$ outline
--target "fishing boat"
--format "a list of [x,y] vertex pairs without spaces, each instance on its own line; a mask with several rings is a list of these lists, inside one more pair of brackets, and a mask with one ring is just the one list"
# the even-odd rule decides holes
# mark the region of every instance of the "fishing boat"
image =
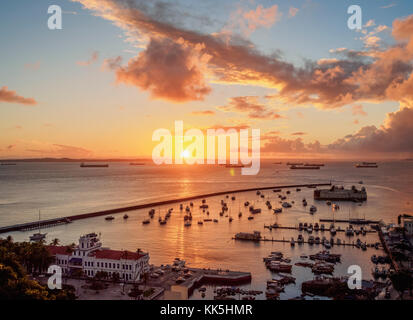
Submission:
[[282,208],[278,208],[273,210],[275,214],[282,213]]
[[232,222],[233,220],[233,218],[231,217],[229,217],[229,222]]
[[149,224],[150,222],[150,220],[148,219],[146,219],[142,221],[142,224],[146,225],[144,224]]
[[124,220],[125,218],[125,220],[129,218],[129,217],[126,213],[123,217]]
[[316,208],[313,204],[310,208],[310,213],[313,214],[317,211],[317,206]]
[[241,218],[242,216],[242,212],[239,212],[238,217]]
[[106,217],[105,218],[106,221],[111,221],[115,219],[113,216],[108,216]]
[[291,204],[287,202],[283,202],[282,205],[283,208],[290,208],[293,206]]
[[203,225],[203,221],[198,221],[198,225]]
[[295,246],[295,240],[292,236],[290,243],[290,244],[292,247]]
[[271,261],[267,266],[268,269],[274,272],[287,273],[291,273],[292,269],[292,265],[288,264],[281,263],[277,261]]
[[354,231],[352,227],[350,226],[351,227],[347,227],[346,230],[346,236],[354,236]]
[[191,226],[191,222],[190,221],[186,221],[184,224],[185,227],[190,227]]

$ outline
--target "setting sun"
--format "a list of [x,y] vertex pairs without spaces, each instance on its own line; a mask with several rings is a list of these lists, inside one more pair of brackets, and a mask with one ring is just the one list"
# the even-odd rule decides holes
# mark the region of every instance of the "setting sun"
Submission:
[[181,153],[181,157],[185,159],[189,158],[190,156],[190,152],[187,150],[185,150]]

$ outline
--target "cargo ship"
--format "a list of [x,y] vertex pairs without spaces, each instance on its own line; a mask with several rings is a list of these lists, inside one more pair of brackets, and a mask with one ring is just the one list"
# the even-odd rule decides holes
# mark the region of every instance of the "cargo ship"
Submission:
[[290,169],[295,170],[319,170],[320,168],[320,166],[307,166],[303,165],[305,166],[292,165],[290,168]]
[[259,231],[255,231],[252,233],[247,233],[241,232],[236,234],[235,237],[236,240],[256,241],[260,241],[262,237],[261,238],[261,234]]
[[82,163],[81,162],[80,167],[85,168],[106,168],[110,166],[107,164],[88,164]]
[[357,168],[378,168],[378,167],[377,163],[373,162],[361,162],[363,163],[359,163],[354,166]]
[[228,168],[243,168],[246,167],[242,164],[226,164],[225,167]]
[[322,167],[326,165],[321,163],[320,164],[314,163],[315,164],[311,163],[305,163],[304,166],[313,166],[318,167],[316,166],[321,167]]
[[142,166],[146,164],[142,163],[129,163],[129,165],[134,166]]
[[324,200],[347,201],[367,201],[367,193],[365,188],[363,187],[359,190],[354,186],[350,189],[346,189],[343,187],[333,186],[329,189],[318,189],[314,191],[314,200]]
[[304,164],[305,163],[300,163],[296,162],[298,163],[291,162],[287,162],[287,166],[300,166]]

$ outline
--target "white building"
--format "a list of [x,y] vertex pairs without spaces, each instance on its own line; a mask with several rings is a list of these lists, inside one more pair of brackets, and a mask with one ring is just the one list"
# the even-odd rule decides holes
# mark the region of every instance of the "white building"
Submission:
[[97,272],[106,272],[110,277],[117,272],[120,279],[129,282],[136,282],[142,279],[143,274],[149,271],[149,254],[139,250],[136,252],[116,250],[112,250],[107,248],[103,248],[100,241],[95,233],[91,233],[80,237],[78,245],[73,250],[68,246],[47,246],[48,250],[55,258],[55,263],[61,267],[64,275],[70,275],[74,273],[78,270],[88,277],[94,277]]

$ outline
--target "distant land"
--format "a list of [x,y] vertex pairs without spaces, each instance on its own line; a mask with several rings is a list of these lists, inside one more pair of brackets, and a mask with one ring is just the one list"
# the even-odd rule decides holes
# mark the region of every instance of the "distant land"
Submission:
[[153,161],[150,159],[135,158],[127,159],[122,158],[120,159],[115,158],[113,159],[82,159],[62,158],[28,158],[24,159],[0,159],[0,162],[6,163],[9,162],[86,162],[139,162],[146,162]]

